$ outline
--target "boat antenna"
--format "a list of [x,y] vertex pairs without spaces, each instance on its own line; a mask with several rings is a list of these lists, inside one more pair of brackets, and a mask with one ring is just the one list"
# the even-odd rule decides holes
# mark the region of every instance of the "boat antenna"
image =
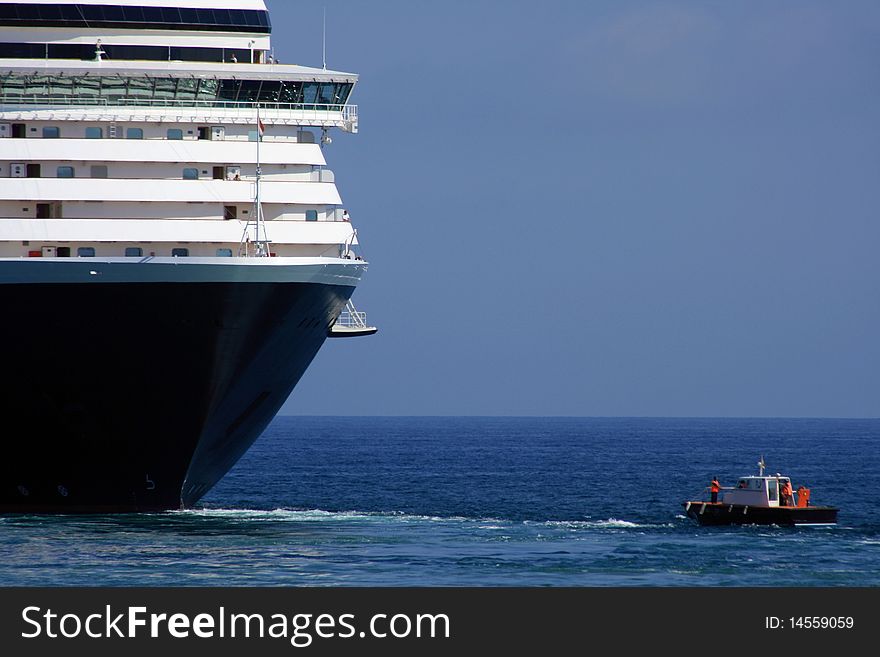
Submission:
[[764,461],[764,457],[762,454],[761,457],[758,463],[757,464],[759,468],[759,476],[763,476],[766,465]]
[[[260,143],[262,139],[264,128],[260,118],[260,109],[259,102],[256,103],[257,123],[256,164],[255,199],[256,221],[255,250],[257,256],[268,256],[269,254],[260,196],[261,178]],[[262,240],[261,237],[261,226],[262,228]]]
[[322,62],[323,70],[327,70],[326,59],[326,7],[324,7],[323,10],[322,43]]

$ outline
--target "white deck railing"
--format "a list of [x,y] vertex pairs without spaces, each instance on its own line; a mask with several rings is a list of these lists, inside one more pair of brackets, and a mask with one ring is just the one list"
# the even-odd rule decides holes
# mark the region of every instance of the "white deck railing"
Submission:
[[112,114],[121,110],[128,114],[139,109],[159,118],[166,113],[162,110],[175,110],[174,114],[180,114],[180,110],[193,110],[206,114],[222,114],[224,118],[251,120],[255,117],[258,104],[261,118],[269,122],[276,120],[304,125],[334,125],[351,132],[357,132],[358,114],[358,105],[331,104],[210,100],[193,100],[123,97],[113,99],[82,96],[50,96],[35,94],[0,94],[0,113],[20,111],[29,112],[58,110],[99,109],[104,114]]
[[367,328],[366,317],[366,312],[352,311],[347,308],[341,312],[335,323],[336,326],[348,328]]

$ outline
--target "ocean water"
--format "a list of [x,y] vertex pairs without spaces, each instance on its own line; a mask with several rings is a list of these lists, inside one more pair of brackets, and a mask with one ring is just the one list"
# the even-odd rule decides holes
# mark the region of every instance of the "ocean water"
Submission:
[[[107,516],[0,516],[0,586],[16,585],[452,586],[880,586],[880,420],[792,419],[385,418],[278,417],[246,456],[195,509],[158,514]],[[740,475],[753,474],[762,453],[770,472],[780,471],[812,489],[813,503],[840,507],[838,526],[793,528],[759,527],[701,528],[684,516],[681,502],[699,495],[715,474],[728,486]]]

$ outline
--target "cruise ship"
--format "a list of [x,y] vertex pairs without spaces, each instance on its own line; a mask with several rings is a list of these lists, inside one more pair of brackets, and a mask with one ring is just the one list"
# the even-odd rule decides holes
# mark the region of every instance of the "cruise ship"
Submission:
[[270,42],[271,22],[263,0],[105,0],[0,2],[0,344],[3,350],[1,395],[3,457],[0,461],[0,512],[131,512],[175,509],[195,505],[250,447],[278,411],[328,336],[371,333],[349,302],[366,268],[353,227],[324,157],[331,131],[358,132],[358,108],[348,102],[357,79],[355,74],[277,62]]

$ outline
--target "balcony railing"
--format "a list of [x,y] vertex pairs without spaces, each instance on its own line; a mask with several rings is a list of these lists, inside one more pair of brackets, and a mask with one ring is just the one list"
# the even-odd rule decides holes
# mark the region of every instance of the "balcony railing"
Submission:
[[258,104],[261,110],[271,112],[330,113],[338,113],[343,121],[357,121],[357,105],[341,104],[299,103],[213,100],[166,99],[129,97],[107,98],[80,96],[56,96],[17,94],[1,94],[0,99],[0,111],[22,108],[32,109],[36,107],[48,108],[63,107],[67,108],[80,107],[101,107],[201,109],[215,109],[232,110],[239,114],[244,113],[253,114]]

